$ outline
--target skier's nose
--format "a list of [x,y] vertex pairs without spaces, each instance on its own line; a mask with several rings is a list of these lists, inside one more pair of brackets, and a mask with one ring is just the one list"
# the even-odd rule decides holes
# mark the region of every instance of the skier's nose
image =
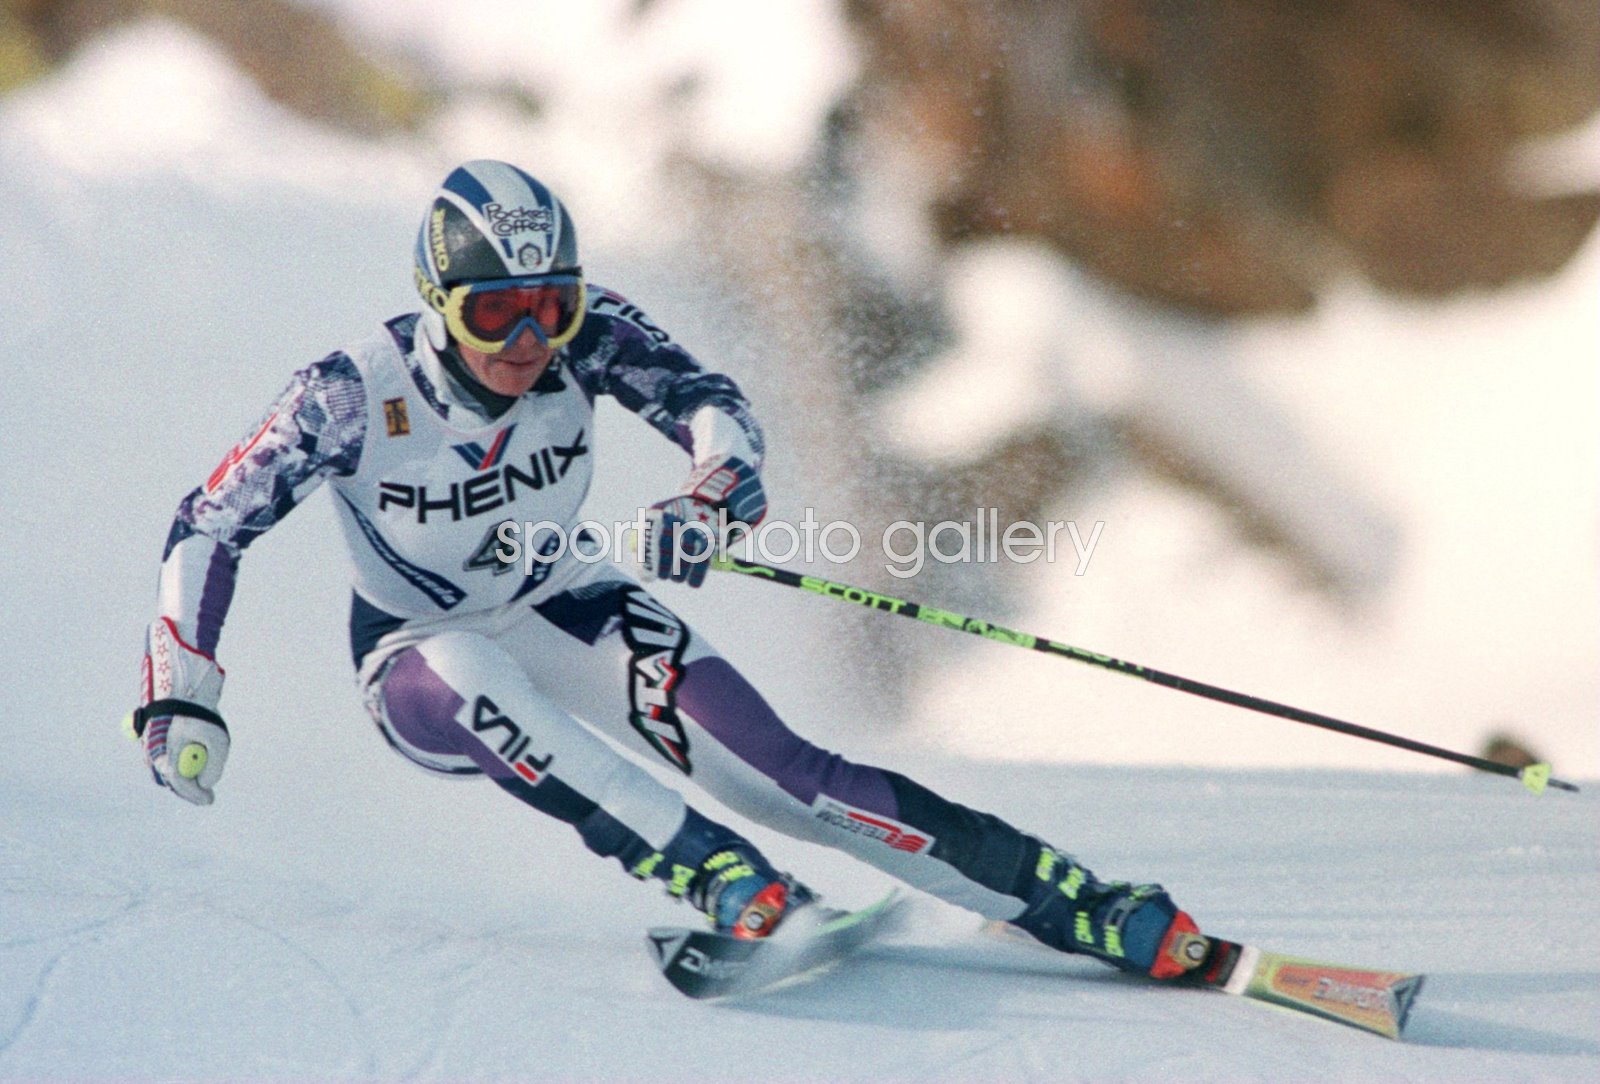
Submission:
[[548,348],[531,326],[525,324],[518,329],[502,348],[502,354],[509,355],[508,360],[525,361],[535,360],[542,352],[548,352]]

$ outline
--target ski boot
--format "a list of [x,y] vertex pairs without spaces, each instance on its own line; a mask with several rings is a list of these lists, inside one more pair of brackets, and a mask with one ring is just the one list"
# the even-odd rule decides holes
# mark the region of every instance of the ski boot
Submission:
[[801,908],[813,903],[816,897],[808,888],[788,875],[776,872],[752,847],[735,845],[714,852],[702,863],[687,893],[688,900],[709,918],[717,931],[743,940],[767,938],[787,919]]
[[1210,945],[1188,914],[1178,909],[1160,885],[1133,885],[1126,882],[1101,882],[1070,856],[1042,847],[1028,909],[1011,923],[1050,947],[1066,952],[1088,954],[1123,970],[1166,981],[1183,978],[1205,961]]

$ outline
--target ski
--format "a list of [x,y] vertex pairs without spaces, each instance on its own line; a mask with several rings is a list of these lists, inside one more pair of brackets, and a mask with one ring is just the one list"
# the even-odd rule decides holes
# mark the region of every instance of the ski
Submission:
[[744,940],[710,930],[659,926],[648,931],[647,940],[659,970],[676,989],[690,998],[705,999],[752,994],[809,974],[846,957],[890,928],[906,897],[894,890],[876,902],[859,910],[841,911],[814,904],[796,913],[768,939]]
[[1179,984],[1200,986],[1306,1013],[1393,1039],[1400,1039],[1425,975],[1331,964],[1270,952],[1252,946],[1188,933],[1172,947],[1180,959],[1200,961],[1189,974],[1174,981]]
[[[1157,980],[1160,985],[1214,990],[1305,1013],[1393,1039],[1400,1039],[1425,975],[1324,963],[1277,953],[1195,932],[1179,934],[1165,949],[1187,972],[1173,979]],[[983,930],[990,935],[1046,951],[1052,951],[1007,922],[985,922]]]

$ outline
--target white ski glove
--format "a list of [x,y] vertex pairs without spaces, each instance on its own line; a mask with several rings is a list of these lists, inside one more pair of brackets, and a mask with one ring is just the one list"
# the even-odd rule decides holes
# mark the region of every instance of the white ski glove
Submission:
[[133,734],[142,742],[146,760],[156,782],[192,804],[210,805],[214,800],[213,788],[221,775],[228,756],[230,740],[226,724],[216,709],[225,675],[212,658],[183,642],[170,618],[161,618],[148,627],[142,677],[142,705],[131,716]]

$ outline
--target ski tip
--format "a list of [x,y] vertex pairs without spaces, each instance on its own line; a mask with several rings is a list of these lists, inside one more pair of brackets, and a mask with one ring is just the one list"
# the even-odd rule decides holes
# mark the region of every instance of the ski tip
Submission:
[[1395,1022],[1393,1032],[1387,1036],[1397,1040],[1402,1038],[1406,1026],[1413,1006],[1424,985],[1426,976],[1421,974],[1409,976],[1395,984],[1392,991],[1395,1002]]
[[[1425,978],[1422,974],[1375,970],[1324,963],[1258,950],[1251,962],[1242,953],[1238,969],[1224,991],[1294,1009],[1396,1040],[1400,1038]],[[1239,974],[1246,966],[1251,968],[1245,975]]]

